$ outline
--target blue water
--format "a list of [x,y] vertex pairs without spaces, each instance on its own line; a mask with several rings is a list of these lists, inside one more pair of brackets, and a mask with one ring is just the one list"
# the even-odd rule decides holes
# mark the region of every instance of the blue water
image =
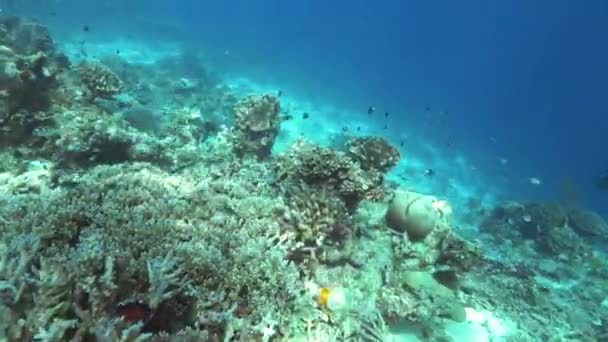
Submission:
[[[494,2],[480,1],[330,1],[288,1],[268,0],[261,2],[242,0],[206,2],[196,1],[103,1],[65,1],[27,1],[14,5],[16,12],[33,13],[44,20],[59,38],[69,36],[86,23],[98,37],[121,35],[143,38],[149,41],[176,40],[204,51],[210,64],[227,73],[242,74],[263,82],[272,82],[309,99],[323,99],[364,117],[370,104],[377,107],[380,114],[371,118],[378,127],[389,126],[383,133],[398,141],[405,131],[438,146],[447,155],[463,155],[475,165],[486,181],[501,188],[501,197],[526,200],[557,200],[564,180],[572,180],[582,197],[582,205],[608,215],[608,192],[595,189],[593,180],[608,167],[605,135],[608,130],[608,104],[605,99],[608,86],[608,3],[603,0],[579,2],[556,0]],[[527,181],[528,176],[542,179],[542,186],[531,186]],[[505,166],[497,162],[498,158],[509,160]],[[388,119],[381,116],[386,110],[390,113]]]
[[[428,120],[433,120],[432,129],[425,128],[425,139],[441,142],[452,141],[454,147],[476,161],[489,177],[503,183],[513,198],[554,199],[563,179],[573,178],[584,197],[585,205],[607,213],[607,193],[593,188],[593,179],[608,166],[605,135],[608,130],[608,104],[605,99],[605,91],[608,87],[608,2],[591,0],[585,2],[559,1],[460,2],[448,1],[331,1],[303,1],[299,2],[265,1],[263,6],[246,1],[231,1],[222,6],[208,5],[188,9],[181,15],[191,30],[214,38],[217,43],[248,51],[258,68],[288,83],[294,83],[310,92],[329,96],[349,107],[363,110],[372,103],[391,112],[390,128],[397,133],[402,126],[423,128]],[[533,175],[543,180],[543,187],[531,187],[521,180]],[[508,170],[495,171],[497,156],[509,159]],[[437,119],[425,114],[425,106],[448,113]],[[500,173],[506,173],[507,181],[503,180]]]

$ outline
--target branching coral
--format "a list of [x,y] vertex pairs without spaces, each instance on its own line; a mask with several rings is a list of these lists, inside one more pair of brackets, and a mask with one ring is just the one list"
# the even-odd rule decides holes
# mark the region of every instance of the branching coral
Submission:
[[165,258],[159,259],[161,258],[152,259],[147,261],[147,270],[149,286],[148,293],[148,304],[153,309],[157,309],[162,302],[172,298],[181,292],[186,290],[188,283],[183,277],[183,272],[180,266],[180,260],[167,255]]
[[[294,187],[287,192],[288,200],[290,209],[286,211],[284,216],[285,224],[296,231],[298,240],[311,245],[321,246],[326,238],[332,238],[331,234],[344,224],[348,224],[349,216],[343,203],[338,199],[323,191],[317,191],[304,186],[300,187]],[[344,236],[348,233],[344,231]]]

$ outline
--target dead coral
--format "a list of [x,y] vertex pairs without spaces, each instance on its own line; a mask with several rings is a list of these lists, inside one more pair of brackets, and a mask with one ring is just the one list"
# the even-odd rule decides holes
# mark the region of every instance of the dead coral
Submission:
[[94,63],[86,62],[81,65],[79,70],[81,79],[90,92],[91,99],[100,98],[105,99],[111,98],[121,91],[121,82],[117,75],[110,70],[107,66],[99,63]]
[[275,97],[270,95],[262,96],[251,96],[242,101],[237,104],[235,109],[234,144],[235,152],[240,155],[249,153],[263,159],[269,156],[278,133],[281,121],[279,116],[280,108],[279,100]]
[[360,137],[350,139],[346,144],[349,156],[358,161],[364,170],[368,170],[375,169],[382,173],[386,173],[400,161],[401,157],[399,150],[391,145],[382,137]]

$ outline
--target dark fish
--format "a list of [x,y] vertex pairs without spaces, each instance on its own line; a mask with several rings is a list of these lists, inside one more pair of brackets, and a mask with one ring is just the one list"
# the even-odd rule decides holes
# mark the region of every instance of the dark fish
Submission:
[[427,105],[425,108],[425,111],[429,112],[430,110],[431,112],[431,107]]
[[119,55],[120,54],[120,50],[118,49],[116,49],[116,54]]
[[357,131],[360,131],[361,129],[361,128],[359,125],[357,128]]
[[302,115],[303,120],[304,119],[308,119],[310,115],[309,114],[308,112],[304,112]]
[[435,174],[434,170],[429,168],[430,169],[427,169],[424,171],[425,175],[429,176],[433,176]]
[[384,128],[384,130],[388,129],[388,125],[386,123],[383,128]]
[[383,116],[388,117],[389,116],[389,112],[385,112],[385,115]]
[[596,181],[596,187],[601,190],[608,190],[608,170],[607,172],[599,176],[597,180]]
[[90,29],[88,25],[84,25],[83,27],[83,31],[86,32],[88,32]]
[[342,131],[346,133],[347,131],[348,133],[348,127],[344,126],[343,128],[342,126]]
[[135,322],[147,322],[151,315],[151,310],[149,306],[145,303],[140,301],[135,301],[133,302],[124,303],[118,305],[116,309],[117,313],[124,321],[132,323]]
[[368,115],[370,115],[374,113],[376,109],[374,106],[370,106],[368,109]]
[[401,141],[399,145],[401,146],[399,147],[403,147],[404,145],[404,141]]
[[277,97],[281,97],[283,95],[283,91],[282,90],[278,90],[277,95]]
[[283,121],[288,121],[294,118],[293,117],[293,116],[289,114],[282,116],[281,119]]

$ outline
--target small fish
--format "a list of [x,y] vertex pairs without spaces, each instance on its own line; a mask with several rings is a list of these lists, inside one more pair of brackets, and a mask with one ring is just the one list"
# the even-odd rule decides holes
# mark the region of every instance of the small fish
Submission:
[[508,161],[506,158],[500,157],[499,156],[498,161],[501,165],[507,165]]
[[283,121],[288,121],[293,119],[293,116],[289,114],[282,116],[281,119]]
[[369,114],[367,115],[372,115],[376,110],[377,109],[373,106],[370,106],[368,109],[367,113]]
[[344,133],[348,132],[348,127],[344,126],[343,128],[342,126],[342,130]]
[[84,25],[83,27],[83,31],[85,32],[89,32],[90,30],[89,26],[88,25]]
[[532,222],[532,218],[529,214],[525,214],[522,216],[522,220],[527,223],[528,223]]
[[120,55],[120,50],[118,49],[116,49],[116,54],[119,55]]
[[435,171],[434,170],[429,168],[430,169],[427,169],[424,171],[425,175],[429,176],[433,176],[435,173]]
[[282,90],[278,90],[277,95],[277,97],[281,97],[283,95],[283,91]]
[[308,119],[310,116],[308,112],[304,112],[302,115],[303,120],[304,119]]
[[116,310],[118,314],[124,321],[132,323],[135,322],[147,322],[151,315],[151,310],[149,306],[145,303],[141,301],[136,301],[120,304],[118,305]]
[[385,115],[383,116],[388,117],[389,116],[389,112],[385,112]]
[[406,142],[402,141],[399,143],[400,147],[403,147],[405,143]]
[[431,110],[431,108],[428,104],[426,107],[425,105],[425,110],[426,112],[430,112]]
[[536,177],[529,177],[528,180],[530,184],[537,186],[542,184],[542,180]]
[[357,130],[358,132],[362,129],[361,128],[360,126],[357,126]]
[[388,128],[388,126],[386,123],[383,128],[385,130],[389,129]]

